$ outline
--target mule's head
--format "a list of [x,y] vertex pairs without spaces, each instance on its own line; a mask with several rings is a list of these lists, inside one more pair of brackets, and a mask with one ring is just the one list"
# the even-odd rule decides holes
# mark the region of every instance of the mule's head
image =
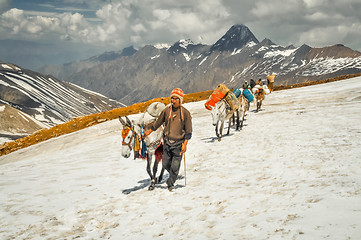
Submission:
[[134,147],[134,137],[135,137],[133,124],[131,122],[127,116],[125,120],[119,117],[119,119],[123,126],[122,133],[122,149],[121,153],[123,157],[128,158],[129,158]]
[[215,127],[220,119],[219,104],[217,103],[213,108],[211,105],[211,109],[212,121],[213,127],[214,125]]
[[220,100],[222,101],[217,102],[214,107],[212,107],[211,111],[213,123],[214,126],[216,126],[218,122],[222,122],[228,119],[230,115],[230,111],[229,106],[227,109],[227,104],[224,100]]

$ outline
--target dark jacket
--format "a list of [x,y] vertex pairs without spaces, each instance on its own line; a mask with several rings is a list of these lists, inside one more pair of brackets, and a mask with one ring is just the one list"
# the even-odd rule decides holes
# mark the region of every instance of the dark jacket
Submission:
[[252,79],[250,81],[250,85],[251,89],[255,87],[256,86],[256,82]]

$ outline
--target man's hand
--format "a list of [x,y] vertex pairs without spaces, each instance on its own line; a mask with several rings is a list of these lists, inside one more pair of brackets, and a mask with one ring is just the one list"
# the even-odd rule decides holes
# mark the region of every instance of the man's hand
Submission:
[[187,148],[187,146],[188,140],[185,140],[182,145],[181,151],[180,154],[181,155],[186,152]]
[[148,131],[147,129],[146,133],[145,131],[142,137],[144,139],[145,138],[153,132],[150,128]]

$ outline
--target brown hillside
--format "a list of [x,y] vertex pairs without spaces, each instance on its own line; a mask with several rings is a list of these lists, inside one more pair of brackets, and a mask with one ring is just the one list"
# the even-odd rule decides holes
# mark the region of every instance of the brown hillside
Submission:
[[334,45],[332,46],[320,48],[312,48],[309,54],[309,59],[320,58],[326,58],[330,56],[332,56],[335,58],[355,58],[361,56],[361,53],[357,51],[351,49],[342,45]]
[[[80,130],[93,125],[118,118],[120,116],[124,116],[144,112],[150,104],[157,101],[169,104],[170,98],[156,98],[146,102],[134,104],[127,107],[119,108],[82,117],[75,118],[68,122],[63,124],[60,124],[48,129],[42,129],[26,137],[18,139],[14,141],[5,143],[0,146],[0,156],[8,154],[15,151],[52,138]],[[292,85],[284,86],[283,85],[275,87],[274,91],[318,84],[341,80],[354,77],[361,76],[361,72],[360,74],[345,75],[334,78],[310,82],[301,83]],[[194,102],[208,99],[213,90],[188,94],[184,95],[184,102]]]
[[[0,118],[1,126],[0,130],[11,133],[12,132],[18,133],[20,135],[27,135],[41,129],[42,127],[31,118],[31,117],[17,109],[14,108],[8,105],[5,105],[0,103],[0,108],[4,109],[1,111],[0,109]],[[31,124],[28,123],[30,122]]]

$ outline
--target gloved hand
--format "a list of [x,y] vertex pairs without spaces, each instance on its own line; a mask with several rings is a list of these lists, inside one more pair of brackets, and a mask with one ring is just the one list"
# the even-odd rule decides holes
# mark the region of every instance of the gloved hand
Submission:
[[145,132],[144,133],[142,136],[142,140],[143,139],[145,138],[153,132],[150,128],[149,130],[148,130]]

